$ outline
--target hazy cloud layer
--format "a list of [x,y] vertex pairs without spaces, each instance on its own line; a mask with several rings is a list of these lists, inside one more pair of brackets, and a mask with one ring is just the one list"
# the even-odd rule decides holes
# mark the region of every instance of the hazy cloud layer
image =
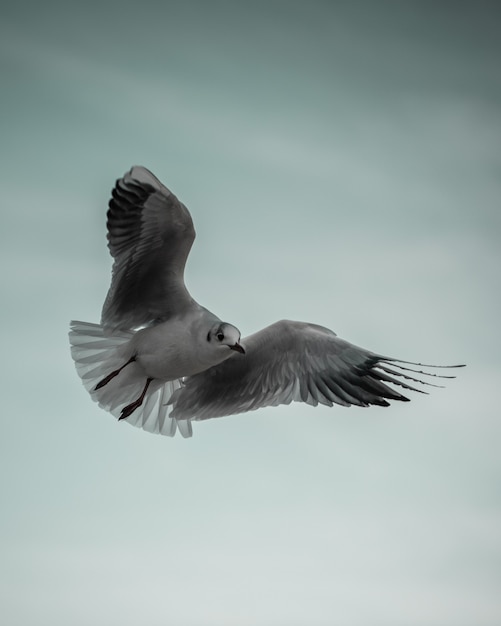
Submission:
[[[500,191],[501,141],[499,12],[495,3],[191,2],[27,3],[1,8],[0,43],[2,86],[2,294],[3,325],[2,550],[2,612],[8,624],[232,625],[493,626],[501,621],[499,408],[495,398],[499,384],[501,232]],[[97,321],[109,281],[110,260],[105,243],[105,209],[113,181],[136,162],[150,168],[190,207],[198,234],[188,265],[187,282],[194,297],[247,334],[282,317],[322,323],[355,343],[392,355],[432,362],[468,362],[458,379],[406,405],[382,409],[318,409],[297,405],[196,424],[194,440],[156,438],[116,422],[91,402],[73,369],[66,335],[70,318]]]

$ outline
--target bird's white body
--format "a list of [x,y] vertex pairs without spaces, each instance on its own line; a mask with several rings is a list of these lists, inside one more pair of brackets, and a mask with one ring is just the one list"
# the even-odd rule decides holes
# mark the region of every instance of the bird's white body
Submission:
[[[186,317],[177,317],[150,327],[139,330],[132,338],[128,347],[129,356],[136,355],[136,361],[143,371],[146,377],[167,381],[183,378],[197,374],[224,361],[232,355],[232,351],[226,346],[215,346],[207,340],[207,312],[204,308],[196,311]],[[239,342],[239,333],[231,343]],[[218,319],[211,314],[214,320]]]
[[200,323],[193,321],[185,326],[182,319],[176,319],[167,321],[155,326],[139,330],[131,340],[130,347],[137,354],[136,361],[143,369],[145,376],[167,381],[178,379],[195,374],[215,364],[208,355],[201,354],[200,361],[197,357],[197,346],[202,344]]
[[313,405],[388,406],[388,400],[409,400],[388,384],[420,392],[408,382],[431,385],[417,378],[414,374],[437,375],[407,367],[421,365],[379,355],[340,339],[330,330],[314,324],[282,320],[240,341],[240,332],[197,303],[189,294],[184,283],[184,266],[196,234],[188,210],[151,172],[141,167],[135,167],[115,183],[108,211],[108,244],[114,260],[112,282],[103,308],[101,324],[72,321],[70,335],[71,350],[77,370],[92,398],[115,416],[148,431],[173,436],[178,428],[184,436],[192,436],[191,420],[200,420],[298,401]]

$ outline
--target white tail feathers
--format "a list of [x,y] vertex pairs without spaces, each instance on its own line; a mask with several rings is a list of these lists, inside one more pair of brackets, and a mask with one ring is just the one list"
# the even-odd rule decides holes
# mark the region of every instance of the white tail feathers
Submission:
[[[131,357],[129,344],[134,332],[124,331],[114,331],[111,336],[106,335],[102,326],[86,322],[72,321],[69,335],[72,356],[78,373],[86,389],[99,406],[119,418],[123,408],[136,400],[141,394],[146,383],[145,374],[134,361],[127,365],[121,372],[102,387],[96,391],[96,385],[111,373],[124,366]],[[169,416],[172,406],[168,402],[174,391],[181,387],[181,382],[177,380],[166,382],[153,379],[148,387],[143,403],[125,419],[128,423],[152,433],[174,436],[178,428],[183,437],[192,437],[192,429],[190,420],[177,420]]]

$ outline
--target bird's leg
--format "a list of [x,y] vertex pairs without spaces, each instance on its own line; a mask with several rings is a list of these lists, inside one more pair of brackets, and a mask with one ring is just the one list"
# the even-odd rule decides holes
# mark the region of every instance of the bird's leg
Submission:
[[115,377],[128,365],[136,360],[136,356],[132,356],[125,364],[118,369],[112,372],[104,378],[98,383],[94,389],[95,392],[107,384]]
[[138,399],[133,402],[122,409],[121,416],[120,414],[119,421],[125,419],[131,415],[143,402],[148,388],[150,384],[153,379],[151,378],[147,378],[146,383],[141,394]]

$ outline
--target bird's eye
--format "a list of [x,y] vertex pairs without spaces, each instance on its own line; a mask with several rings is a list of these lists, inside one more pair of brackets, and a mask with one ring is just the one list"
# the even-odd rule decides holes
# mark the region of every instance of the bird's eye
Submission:
[[218,334],[216,335],[218,340],[221,341],[224,339],[224,334],[222,332],[218,332],[220,333],[216,333]]

